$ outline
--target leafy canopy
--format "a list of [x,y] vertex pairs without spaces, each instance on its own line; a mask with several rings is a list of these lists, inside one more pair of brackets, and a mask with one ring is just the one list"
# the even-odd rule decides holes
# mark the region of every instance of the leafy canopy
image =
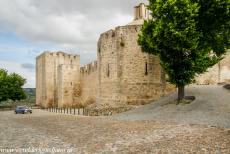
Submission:
[[159,56],[162,66],[168,75],[169,81],[179,87],[184,86],[193,82],[196,75],[205,72],[207,68],[219,62],[223,57],[223,55],[228,47],[230,47],[230,15],[229,11],[230,5],[230,0],[149,0],[149,9],[151,12],[152,19],[145,21],[139,36],[138,42],[141,46],[143,51],[149,53],[154,54]]
[[26,80],[22,77],[19,75],[15,73],[9,74],[8,73],[6,70],[2,69],[0,69],[0,102],[3,101],[10,99],[14,101],[17,100],[25,99],[26,97],[26,96],[22,88],[22,87],[26,82]]

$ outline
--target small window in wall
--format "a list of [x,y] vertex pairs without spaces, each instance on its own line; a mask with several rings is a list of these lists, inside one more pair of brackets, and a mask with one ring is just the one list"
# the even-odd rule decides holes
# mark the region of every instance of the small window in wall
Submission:
[[107,77],[111,76],[110,75],[110,65],[108,63],[107,68]]
[[148,75],[148,63],[146,61],[145,66],[145,75]]

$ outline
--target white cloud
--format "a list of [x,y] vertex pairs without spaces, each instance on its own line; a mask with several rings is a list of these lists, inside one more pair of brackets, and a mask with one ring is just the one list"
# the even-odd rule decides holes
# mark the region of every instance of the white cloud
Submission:
[[117,26],[126,24],[132,20],[133,10],[134,5],[137,5],[140,0],[92,0],[53,0],[0,0],[0,23],[1,27],[7,27],[8,30],[13,31],[18,35],[23,37],[32,42],[47,42],[54,43],[61,47],[63,46],[67,47],[69,46],[75,50],[96,52],[96,44],[98,38],[101,33]]
[[[35,48],[31,47],[20,47],[20,49],[16,47],[15,52],[19,51],[24,52],[29,52],[30,54],[37,55],[41,52],[36,49],[40,44],[44,44],[52,46],[52,49],[59,50],[68,51],[72,53],[79,54],[81,57],[81,64],[85,64],[96,59],[96,54],[97,42],[100,35],[102,33],[117,26],[128,24],[132,19],[134,6],[141,2],[145,2],[148,0],[0,0],[0,32],[5,31],[16,34],[19,37],[25,39],[31,43],[31,44],[36,46]],[[30,70],[23,68],[21,64],[17,63],[10,61],[0,61],[0,66],[6,68],[10,71],[20,73],[27,78],[28,82],[27,87],[34,87],[35,77],[35,73]],[[13,47],[4,47],[0,51],[6,52],[7,51],[11,51]],[[24,61],[24,63],[33,63],[30,61]],[[35,57],[30,60],[35,60]],[[24,49],[30,51],[23,51]],[[20,56],[20,53],[17,55]]]
[[26,88],[31,88],[35,87],[35,74],[34,70],[29,69],[22,67],[22,65],[20,63],[11,61],[6,61],[0,60],[0,68],[6,69],[9,73],[13,73],[14,72],[20,75],[24,78],[26,78],[27,82],[24,86]]

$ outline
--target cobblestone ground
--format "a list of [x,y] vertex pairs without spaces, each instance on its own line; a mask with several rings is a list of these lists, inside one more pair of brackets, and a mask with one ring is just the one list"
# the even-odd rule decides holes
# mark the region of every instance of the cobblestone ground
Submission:
[[[69,149],[71,153],[119,153],[184,153],[230,153],[230,129],[219,128],[202,125],[191,125],[150,121],[132,121],[112,120],[111,118],[103,117],[86,117],[70,115],[62,115],[39,110],[34,110],[34,114],[19,114],[15,114],[11,111],[6,111],[0,112],[0,149],[31,148],[42,148]],[[66,153],[62,151],[61,153]]]

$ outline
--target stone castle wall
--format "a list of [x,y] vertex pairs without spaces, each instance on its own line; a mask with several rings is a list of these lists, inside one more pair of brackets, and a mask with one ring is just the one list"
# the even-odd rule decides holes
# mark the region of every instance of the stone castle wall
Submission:
[[57,86],[58,88],[58,101],[57,99],[58,105],[56,106],[61,107],[70,107],[76,104],[77,102],[77,100],[80,95],[80,77],[79,72],[80,74],[79,65],[59,65],[58,72],[58,82]]
[[[36,104],[45,107],[69,107],[77,105],[86,105],[94,103],[99,106],[110,107],[122,107],[128,105],[136,105],[145,104],[158,99],[163,96],[176,90],[174,86],[166,82],[165,74],[160,65],[159,57],[142,52],[140,47],[137,43],[138,33],[140,32],[143,21],[149,18],[145,5],[142,2],[139,6],[135,7],[134,15],[134,21],[125,26],[120,26],[101,34],[98,43],[97,60],[80,68],[80,57],[77,55],[72,55],[61,52],[49,53],[51,52],[46,52],[36,58]],[[222,82],[230,82],[230,50],[224,59],[218,64],[209,69],[208,72],[201,75],[196,78],[198,84],[216,84]]]
[[98,59],[98,75],[99,81],[98,98],[97,102],[103,104],[115,105],[119,104],[123,105],[127,103],[130,104],[144,104],[151,101],[158,99],[165,94],[166,84],[165,79],[165,75],[159,63],[159,58],[153,55],[148,54],[142,52],[140,47],[137,43],[137,38],[141,28],[141,25],[128,25],[126,26],[118,27],[114,30],[111,30],[102,34],[98,42],[98,51],[97,55]]
[[199,84],[213,84],[222,83],[226,82],[226,83],[230,82],[230,50],[227,52],[224,59],[219,62],[219,63],[208,69],[206,73],[203,74],[198,76],[196,79],[196,83]]
[[80,99],[82,103],[86,105],[87,104],[91,104],[96,102],[97,91],[98,83],[97,61],[95,61],[93,62],[82,67],[81,66],[80,73],[80,78],[81,94]]

